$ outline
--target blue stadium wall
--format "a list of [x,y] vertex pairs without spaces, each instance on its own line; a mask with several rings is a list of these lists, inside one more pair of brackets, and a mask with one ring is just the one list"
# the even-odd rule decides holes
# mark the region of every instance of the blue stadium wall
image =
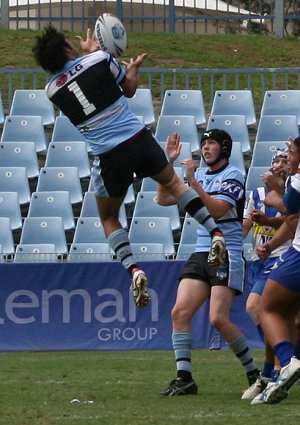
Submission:
[[[0,264],[1,297],[0,302],[0,351],[94,350],[172,350],[171,339],[172,328],[170,314],[175,301],[179,275],[184,262],[180,261],[141,262],[149,277],[152,304],[144,309],[136,309],[128,289],[130,283],[128,275],[119,262],[107,263],[50,263],[40,264],[6,263]],[[227,345],[216,330],[208,322],[208,303],[199,310],[193,321],[194,348],[226,349]],[[245,310],[245,303],[248,294],[247,285],[244,295],[236,297],[232,312],[232,319],[246,335],[251,348],[262,348],[256,329]]]

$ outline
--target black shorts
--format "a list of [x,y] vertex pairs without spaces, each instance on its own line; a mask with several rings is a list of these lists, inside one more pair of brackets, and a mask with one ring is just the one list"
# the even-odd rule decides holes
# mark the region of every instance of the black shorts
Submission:
[[204,281],[211,286],[228,286],[229,266],[228,260],[225,267],[212,267],[208,265],[208,252],[194,252],[187,261],[184,267],[179,279],[188,278],[200,280]]
[[111,150],[99,155],[99,167],[95,166],[92,175],[94,179],[95,196],[100,196],[119,197],[125,195],[130,185],[133,181],[134,174],[139,178],[152,176],[163,171],[167,165],[168,161],[164,152],[153,136],[151,130],[145,128],[128,140],[120,144]]

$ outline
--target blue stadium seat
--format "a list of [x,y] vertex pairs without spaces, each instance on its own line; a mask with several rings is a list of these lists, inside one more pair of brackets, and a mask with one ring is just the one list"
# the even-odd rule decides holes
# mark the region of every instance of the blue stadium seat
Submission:
[[289,137],[295,138],[299,136],[299,130],[296,115],[264,115],[260,117],[256,135],[255,144],[264,141],[269,141],[273,142],[280,141],[287,141]]
[[2,246],[0,243],[0,262],[4,262],[4,258]]
[[82,141],[86,143],[88,152],[92,151],[91,150],[86,139],[80,132],[71,122],[68,117],[64,115],[60,115],[56,117],[53,129],[51,140],[51,142],[61,142],[78,141]]
[[190,256],[191,254],[195,252],[195,243],[193,244],[189,244],[179,243],[178,249],[176,255],[176,259],[179,260],[187,260]]
[[39,166],[37,154],[35,144],[34,142],[11,142],[7,143],[3,142],[4,143],[0,143],[0,167],[25,167],[27,172],[27,177],[30,179],[38,177],[39,173]]
[[141,261],[149,260],[152,261],[156,261],[165,260],[166,258],[165,252],[164,249],[164,245],[161,243],[131,243],[131,248],[136,260]]
[[208,130],[215,128],[221,129],[227,132],[231,137],[233,142],[240,142],[243,152],[247,152],[251,151],[251,147],[248,127],[247,126],[246,120],[244,115],[211,115],[208,120],[207,129]]
[[81,141],[73,142],[50,142],[48,149],[45,163],[45,167],[77,167],[78,169],[79,177],[82,178],[90,176],[90,166],[86,142]]
[[300,101],[300,90],[271,90],[265,91],[263,102],[261,110],[261,116],[266,115],[292,115],[296,116],[297,124],[300,125],[300,107],[299,109]]
[[68,262],[102,262],[113,261],[113,254],[110,248],[108,243],[72,243],[70,249],[68,257]]
[[195,121],[197,126],[206,123],[206,118],[205,109],[202,91],[200,90],[194,90],[174,89],[172,90],[166,90],[163,99],[161,111],[160,115],[187,115],[195,117]]
[[[82,206],[80,214],[80,218],[91,217],[98,217],[99,215],[97,204],[95,196],[93,192],[86,192],[83,199]],[[126,211],[125,204],[123,203],[120,208],[119,219],[121,224],[123,228],[127,229],[128,227],[128,223]]]
[[279,148],[283,149],[287,148],[287,145],[285,141],[281,141],[275,142],[267,141],[269,142],[263,142],[255,143],[253,149],[252,157],[250,166],[253,167],[253,166],[270,167],[273,154],[276,152],[277,148]]
[[55,244],[35,243],[37,244],[18,244],[15,251],[14,262],[23,262],[27,263],[38,262],[58,262],[58,256]]
[[1,137],[1,142],[18,142],[16,141],[25,142],[34,142],[36,147],[36,152],[44,152],[47,148],[47,142],[44,128],[41,116],[34,116],[25,115],[21,116],[6,116]]
[[11,226],[12,230],[18,229],[22,228],[22,217],[21,210],[19,202],[19,196],[17,192],[0,192],[0,217],[9,217],[11,221]]
[[143,121],[145,125],[152,125],[155,121],[155,114],[152,95],[150,88],[137,88],[134,96],[130,98],[127,98],[128,103],[131,110],[138,116],[143,117]]
[[54,124],[55,118],[55,112],[53,103],[48,98],[44,89],[15,89],[10,111],[10,115],[24,115],[41,116],[42,120],[44,126],[48,126]]
[[168,137],[174,132],[178,132],[180,135],[181,142],[190,143],[191,151],[194,152],[198,151],[200,146],[199,143],[199,137],[195,117],[190,115],[160,115],[158,119],[155,132],[155,136],[156,140],[160,143],[166,143]]
[[25,167],[0,167],[0,192],[17,192],[19,196],[19,202],[21,205],[29,203],[31,194],[30,192],[30,188],[28,179],[26,169]]
[[15,250],[13,234],[11,226],[11,222],[10,218],[6,217],[0,217],[0,244],[2,247],[2,253],[5,255],[9,255],[14,254]]
[[137,195],[137,197],[133,212],[133,219],[140,217],[169,217],[171,221],[171,227],[173,231],[181,229],[181,223],[180,219],[179,210],[177,204],[168,206],[164,206],[157,204],[156,200],[157,196],[157,192],[148,191],[144,192],[140,191]]
[[38,179],[36,191],[38,192],[45,191],[69,191],[72,204],[81,203],[83,198],[82,189],[79,176],[77,167],[44,167],[40,169],[40,174]]
[[131,243],[162,243],[164,246],[165,255],[169,256],[173,256],[175,253],[175,248],[170,218],[166,217],[141,217],[139,218],[134,218],[131,223],[129,231],[129,239]]
[[72,206],[70,198],[70,195],[68,191],[45,191],[41,192],[33,192],[32,194],[28,212],[28,217],[61,217],[63,220],[63,225],[65,230],[67,230],[75,228],[75,223]]
[[252,90],[219,90],[215,92],[210,115],[244,115],[246,120],[247,126],[252,125],[256,123],[256,116],[254,104]]
[[68,252],[65,233],[63,225],[63,219],[60,217],[27,217],[24,221],[23,227],[20,240],[20,244],[54,244],[58,255],[65,254]]
[[268,168],[264,167],[250,167],[247,174],[246,179],[246,185],[245,187],[246,191],[251,191],[257,188],[257,187],[261,187],[264,186],[264,182],[262,181],[261,176],[262,174],[269,173]]
[[83,218],[79,218],[77,222],[73,239],[73,243],[108,243],[105,234],[104,229],[99,217],[85,217]]
[[[196,246],[197,234],[197,230],[199,226],[199,223],[194,219],[187,214],[186,213],[182,227],[181,237],[180,238],[179,245],[187,245],[187,244]],[[207,238],[206,237],[210,239],[210,238],[209,234],[208,236],[203,236],[203,238]]]

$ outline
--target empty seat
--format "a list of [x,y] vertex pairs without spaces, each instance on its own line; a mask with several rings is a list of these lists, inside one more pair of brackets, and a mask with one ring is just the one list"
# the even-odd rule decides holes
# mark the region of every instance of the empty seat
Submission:
[[244,115],[248,126],[256,123],[256,116],[254,104],[252,90],[219,90],[215,92],[211,110],[211,115]]
[[72,243],[70,249],[68,257],[68,261],[73,262],[98,262],[113,261],[113,255],[108,243]]
[[48,98],[44,89],[19,89],[15,90],[10,110],[10,115],[26,115],[41,116],[42,120],[44,126],[52,125],[55,120],[55,115],[54,106],[52,102]]
[[175,249],[173,235],[171,227],[171,222],[170,218],[164,217],[140,217],[132,220],[129,231],[129,239],[131,243],[162,243],[164,247],[164,250],[167,256],[173,256],[175,253]]
[[79,218],[76,225],[73,241],[73,243],[108,243],[105,234],[104,229],[99,217],[86,217],[84,218]]
[[165,206],[159,205],[156,200],[157,198],[157,192],[148,191],[144,192],[140,191],[137,195],[137,197],[133,212],[133,219],[140,217],[169,217],[171,221],[171,227],[173,231],[181,229],[181,223],[180,219],[179,210],[177,204],[173,205]]
[[164,245],[160,243],[131,243],[131,248],[136,260],[141,261],[149,260],[151,261],[155,261],[164,260],[167,258],[166,257],[164,249]]
[[266,167],[250,167],[247,174],[246,179],[246,185],[245,187],[246,191],[251,191],[257,188],[258,187],[260,187],[264,186],[264,182],[262,181],[261,176],[263,174],[270,174],[270,173]]
[[61,217],[63,220],[64,229],[67,230],[75,228],[75,223],[72,206],[70,198],[70,195],[68,191],[45,191],[43,192],[33,192],[31,198],[28,213],[28,217]]
[[11,142],[7,143],[0,143],[0,167],[26,167],[27,176],[29,179],[38,177],[39,173],[39,166],[37,154],[35,144],[34,142]]
[[20,240],[20,244],[54,244],[56,249],[57,254],[64,254],[68,252],[64,228],[63,225],[63,219],[60,217],[27,217],[24,221],[23,227]]
[[4,262],[4,257],[1,243],[0,245],[0,262]]
[[82,141],[86,143],[89,151],[90,151],[86,138],[80,132],[65,115],[57,116],[54,125],[51,140],[51,142],[59,142],[78,141]]
[[56,249],[55,244],[42,244],[44,243],[38,244],[18,244],[15,251],[14,262],[23,262],[27,263],[36,262],[58,262],[58,255]]
[[199,143],[199,139],[198,130],[196,124],[195,117],[190,115],[178,115],[174,116],[168,115],[160,115],[157,122],[155,133],[155,137],[158,142],[162,143],[166,142],[171,133],[176,132],[180,133],[180,138],[181,142],[189,143],[191,147],[191,151],[194,152],[198,151],[200,146]]
[[[152,192],[157,191],[157,182],[150,177],[147,177],[142,180],[141,188],[140,190],[141,192],[152,191]],[[174,166],[174,170],[181,180],[184,180],[184,171],[182,167],[177,167],[179,166],[175,167]]]
[[251,167],[253,166],[270,167],[273,154],[275,153],[278,148],[283,149],[287,148],[287,145],[285,141],[279,141],[274,143],[270,142],[263,142],[255,143],[253,149],[252,157],[251,162]]
[[208,130],[215,128],[223,130],[227,132],[231,137],[233,142],[240,142],[243,152],[247,152],[251,151],[251,147],[249,133],[245,117],[244,115],[211,115],[208,120],[207,129]]
[[31,194],[26,169],[25,167],[0,167],[0,192],[17,192],[19,197],[19,202],[21,205],[29,203]]
[[0,217],[9,217],[11,225],[12,230],[18,229],[22,227],[22,216],[19,201],[19,197],[17,192],[0,192]]
[[81,142],[50,142],[48,149],[45,163],[45,167],[77,167],[78,169],[79,177],[81,178],[90,176],[90,165],[88,155],[86,142]]
[[77,167],[43,167],[40,171],[36,190],[37,192],[44,191],[68,191],[70,194],[71,203],[74,204],[82,202],[83,197],[81,185]]
[[183,222],[181,235],[179,244],[185,244],[194,245],[195,248],[197,236],[197,230],[199,226],[199,223],[194,219],[186,215]]
[[[187,214],[186,215],[182,226],[182,230],[180,239],[179,244],[184,244],[184,245],[188,244],[196,246],[197,236],[197,231],[199,227],[199,223],[194,219]],[[207,238],[211,239],[209,235],[205,236],[202,236],[202,238]]]
[[161,115],[189,115],[195,117],[195,121],[197,126],[206,123],[206,119],[205,110],[202,92],[201,90],[194,90],[174,89],[172,90],[166,90],[164,96],[161,111]]
[[[90,217],[97,217],[99,214],[97,205],[96,198],[93,192],[85,192],[83,200],[80,215],[81,218]],[[128,223],[126,211],[125,204],[123,203],[120,208],[119,217],[120,222],[122,226],[122,227],[127,229],[128,225]]]
[[187,260],[190,256],[191,254],[195,252],[195,243],[193,244],[189,244],[179,243],[178,249],[176,255],[176,259],[179,260]]
[[155,114],[152,96],[151,90],[147,88],[137,88],[137,89],[133,97],[127,99],[130,109],[138,116],[143,117],[143,122],[147,125],[152,125],[155,121]]
[[2,253],[6,255],[13,254],[14,254],[15,250],[13,235],[11,227],[11,222],[10,218],[6,217],[0,217],[0,244],[2,247]]
[[[230,164],[231,164],[235,166],[240,170],[243,175],[246,175],[246,170],[244,158],[241,144],[238,142],[233,142],[232,145],[232,150],[231,155],[229,160]],[[200,163],[200,167],[207,167],[207,166],[204,161],[201,157]]]
[[47,142],[44,128],[41,116],[31,116],[25,115],[23,116],[7,116],[4,123],[3,130],[1,138],[1,142],[14,142],[18,141],[35,142],[36,152],[41,152],[47,150]]
[[300,125],[300,90],[270,90],[265,92],[263,102],[261,110],[261,116],[266,115],[292,115],[296,116],[297,124]]
[[255,143],[263,141],[273,141],[271,142],[288,140],[289,137],[295,138],[299,137],[299,130],[296,116],[292,115],[264,115],[260,117],[258,125],[256,136]]

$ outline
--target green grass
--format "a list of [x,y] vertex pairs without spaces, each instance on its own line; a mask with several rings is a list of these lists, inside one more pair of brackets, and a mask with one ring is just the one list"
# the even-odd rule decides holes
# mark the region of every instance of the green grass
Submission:
[[[144,64],[146,67],[169,68],[214,68],[219,69],[279,67],[288,67],[299,66],[300,44],[298,38],[285,38],[281,41],[271,36],[259,35],[238,35],[234,34],[218,35],[172,34],[128,32],[128,47],[123,58],[134,56],[140,52],[148,52],[148,57]],[[42,31],[26,30],[6,30],[0,29],[0,68],[37,68],[31,53],[31,49],[36,35]],[[74,42],[76,33],[65,33],[70,40]]]
[[[166,387],[175,374],[175,367],[172,352],[151,351],[109,352],[1,353],[0,405],[0,425],[152,425],[181,424],[188,425],[200,424],[211,425],[256,425],[260,423],[267,425],[293,425],[299,423],[300,415],[300,386],[294,386],[288,399],[277,405],[270,406],[266,405],[251,406],[248,401],[240,400],[241,392],[247,385],[243,370],[236,358],[228,351],[194,350],[193,355],[193,365],[194,377],[200,387],[198,396],[166,398],[158,398],[158,393]],[[262,351],[254,351],[259,367],[262,361]],[[78,399],[81,403],[70,403],[74,399]]]
[[[281,40],[265,35],[241,35],[233,34],[217,35],[144,33],[138,32],[128,32],[128,47],[120,60],[127,60],[144,51],[149,55],[143,64],[143,68],[172,69],[227,69],[268,68],[286,68],[299,66],[300,44],[298,38],[285,38]],[[42,31],[26,30],[6,30],[0,29],[0,67],[8,69],[38,69],[31,52],[35,37]],[[252,89],[256,105],[261,105],[264,90],[271,89],[275,78],[277,89],[291,88],[298,88],[298,74],[294,73],[289,79],[288,87],[286,87],[286,76],[282,74],[275,76],[271,73],[264,75],[264,87],[263,87],[260,73],[253,74],[250,88],[247,73],[239,76],[239,87],[236,87],[236,77],[233,73],[227,76],[227,89],[246,88]],[[22,87],[31,88],[34,80],[31,74],[23,75],[5,75],[0,74],[0,89],[7,113],[9,109],[8,99],[11,94],[8,89],[11,83],[11,91]],[[151,87],[154,99],[159,105],[161,100],[161,89],[160,72],[152,75]],[[211,76],[207,73],[202,78],[202,91],[209,111],[211,92]],[[214,77],[214,90],[223,89],[223,83],[222,72]],[[177,88],[184,88],[186,83],[186,74],[176,74],[176,82]],[[189,88],[198,88],[199,75],[195,74],[189,76]],[[174,75],[170,74],[165,75],[164,84],[165,88],[172,88]],[[140,87],[148,87],[148,73],[140,73]],[[40,75],[33,85],[38,88],[43,88],[46,80]],[[76,44],[75,33],[66,32],[67,37]]]

